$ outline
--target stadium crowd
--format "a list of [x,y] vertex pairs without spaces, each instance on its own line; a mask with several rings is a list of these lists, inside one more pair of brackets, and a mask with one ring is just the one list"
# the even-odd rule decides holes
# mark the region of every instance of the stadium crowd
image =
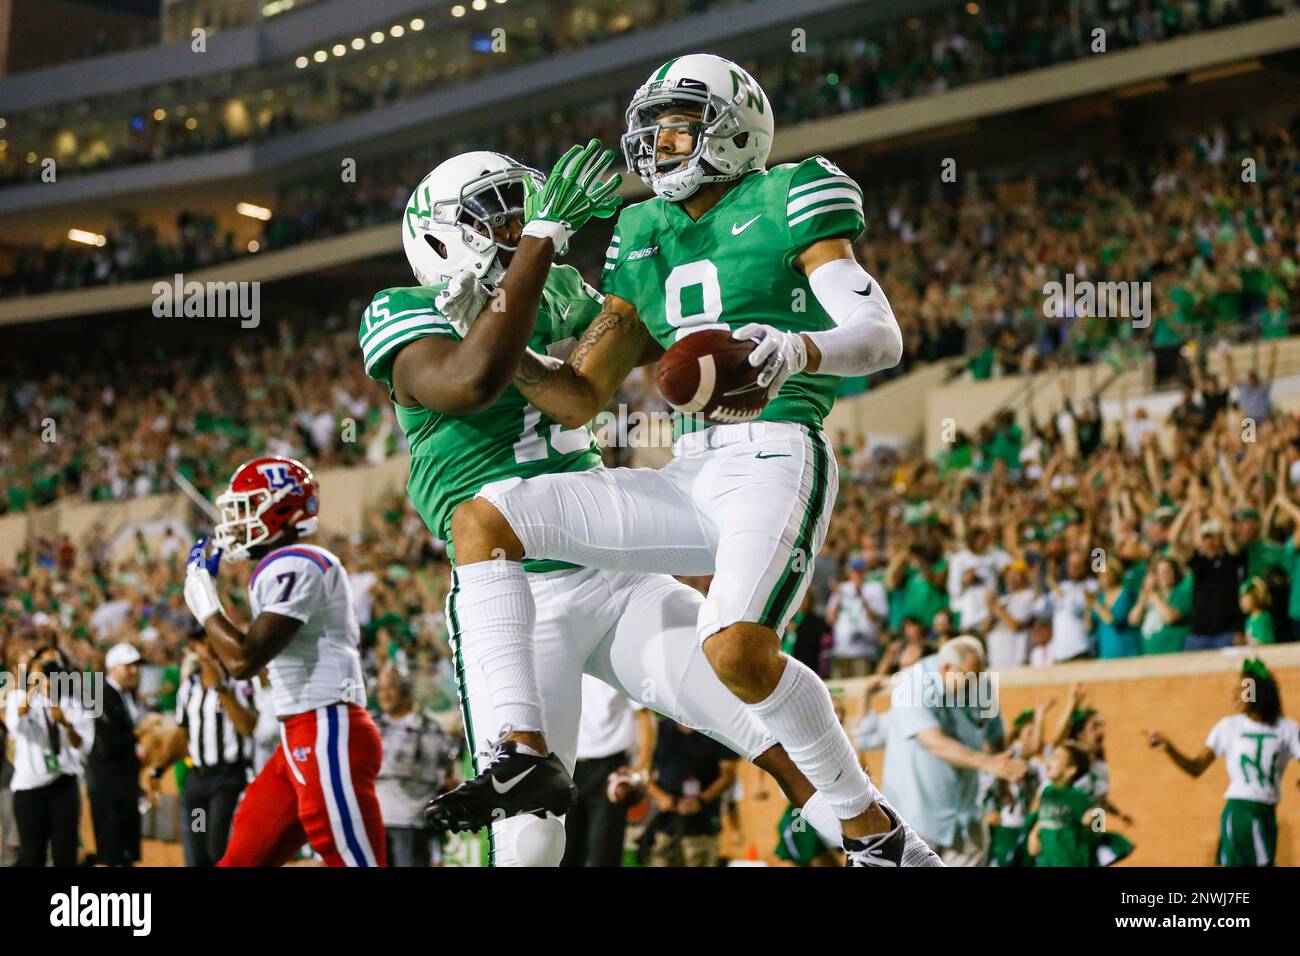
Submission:
[[[903,330],[906,356],[893,375],[935,360],[960,358],[965,374],[980,379],[1074,363],[1121,362],[1150,350],[1161,383],[1184,371],[1183,351],[1227,338],[1277,338],[1287,335],[1300,279],[1300,191],[1293,187],[1300,170],[1299,126],[1264,130],[1217,126],[1183,146],[1137,160],[1093,161],[1065,172],[1004,184],[974,183],[954,198],[933,197],[921,186],[868,191],[869,227],[859,243],[860,256],[887,289]],[[222,348],[155,348],[141,357],[108,360],[109,350],[64,355],[38,367],[16,358],[0,366],[2,418],[15,424],[0,439],[0,513],[19,511],[68,496],[111,501],[171,489],[173,470],[200,487],[211,487],[254,452],[297,454],[322,465],[347,464],[385,453],[399,441],[388,406],[365,379],[356,355],[353,321],[361,302],[329,315],[292,316],[277,324],[278,342],[234,336]],[[1082,280],[1150,282],[1152,313],[1144,321],[1045,309],[1044,285],[1070,274]],[[594,278],[600,246],[587,243],[573,260]],[[206,249],[212,232],[201,221],[185,223],[191,243]],[[1237,172],[1245,156],[1255,159],[1258,183],[1242,186]],[[49,423],[78,430],[78,442],[50,440]],[[343,440],[345,422],[355,423],[355,440]],[[304,382],[331,382],[329,390],[309,389]],[[288,421],[275,410],[296,409]],[[141,246],[132,255],[150,258]]]
[[[1086,5],[1075,24],[1064,7],[1034,18],[1016,18],[1000,6],[986,4],[978,18],[948,11],[893,23],[865,35],[812,42],[797,55],[768,55],[744,64],[776,98],[774,106],[786,122],[806,120],[943,91],[968,83],[1077,58],[1089,52],[1093,28],[1105,29],[1109,50],[1151,42],[1289,9],[1293,0],[1242,0],[1236,3],[1192,4],[1161,0],[1150,4]],[[623,131],[623,100],[613,97],[543,116],[476,130],[396,160],[382,161],[362,171],[356,184],[342,184],[335,178],[297,180],[285,186],[256,249],[263,252],[389,220],[402,209],[412,184],[440,158],[468,149],[492,148],[546,170],[568,144],[594,137],[615,144]],[[236,246],[230,234],[217,235],[209,217],[184,212],[178,221],[175,241],[159,237],[156,229],[123,220],[113,225],[102,248],[75,245],[27,246],[16,251],[12,273],[0,277],[0,292],[26,294],[165,275],[251,254],[247,246]],[[396,81],[385,80],[373,90],[359,88],[339,101],[356,111],[397,99]],[[271,110],[261,137],[299,128],[304,123],[286,107],[282,114]],[[13,176],[41,168],[17,160],[22,148],[0,152],[0,172],[8,159]],[[224,132],[207,149],[234,145],[236,140]],[[147,149],[138,162],[166,158]],[[181,136],[186,152],[199,148]]]

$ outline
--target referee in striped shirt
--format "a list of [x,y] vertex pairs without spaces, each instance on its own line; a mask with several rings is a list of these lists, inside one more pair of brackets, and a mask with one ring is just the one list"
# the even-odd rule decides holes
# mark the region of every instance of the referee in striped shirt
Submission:
[[199,664],[180,686],[177,699],[177,722],[186,731],[188,755],[192,764],[182,787],[182,840],[186,865],[192,867],[214,866],[224,855],[236,806],[248,780],[253,750],[252,735],[258,719],[250,682],[231,679],[204,640],[191,642]]

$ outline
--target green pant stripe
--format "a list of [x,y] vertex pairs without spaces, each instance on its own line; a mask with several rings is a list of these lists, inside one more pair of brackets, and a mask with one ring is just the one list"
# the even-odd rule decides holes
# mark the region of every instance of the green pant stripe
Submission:
[[[813,556],[811,552],[816,532],[825,507],[827,476],[827,456],[823,442],[812,431],[807,430],[813,451],[813,486],[810,492],[810,498],[786,568],[769,598],[759,622],[765,626],[776,629],[784,618],[802,577],[811,569]],[[802,556],[803,562],[802,569],[795,567]]]
[[[453,568],[452,573],[452,586],[448,600],[448,613],[451,643],[454,650],[454,672],[467,742],[470,749],[471,763],[477,773],[477,751],[462,652],[462,641],[458,615],[456,611],[456,600],[459,590],[458,576]],[[495,840],[492,828],[488,827],[489,854],[488,866],[495,866]]]

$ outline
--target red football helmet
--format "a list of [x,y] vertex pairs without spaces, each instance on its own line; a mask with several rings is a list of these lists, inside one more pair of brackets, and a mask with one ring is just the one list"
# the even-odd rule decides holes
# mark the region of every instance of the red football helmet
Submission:
[[230,480],[227,490],[215,499],[222,518],[214,530],[214,543],[224,550],[224,559],[239,561],[247,559],[251,548],[274,539],[290,528],[296,529],[300,537],[311,534],[316,528],[319,497],[319,486],[311,471],[298,461],[280,456],[255,458],[238,468]]

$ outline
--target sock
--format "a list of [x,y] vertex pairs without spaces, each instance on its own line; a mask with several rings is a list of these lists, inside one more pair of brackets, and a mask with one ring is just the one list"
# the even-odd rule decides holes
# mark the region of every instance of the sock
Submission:
[[851,819],[866,810],[872,799],[869,781],[859,765],[857,756],[844,730],[837,721],[829,691],[817,674],[794,658],[787,658],[786,666],[776,688],[765,700],[750,706],[750,710],[782,745],[792,760],[816,790],[820,791],[839,819]]
[[498,724],[498,737],[510,731],[542,731],[541,699],[536,674],[533,639],[536,611],[534,599],[521,563],[502,560],[490,560],[457,567],[454,572],[455,599],[452,605],[455,619],[449,623],[467,644],[472,644],[486,684]]
[[[841,848],[843,844],[842,828],[838,817],[820,792],[815,792],[800,810],[802,817],[821,837],[823,841],[836,848]],[[902,867],[944,866],[939,857],[893,808],[882,794],[869,782],[873,797],[879,805],[887,809],[901,821],[904,830],[905,844],[902,859]]]

